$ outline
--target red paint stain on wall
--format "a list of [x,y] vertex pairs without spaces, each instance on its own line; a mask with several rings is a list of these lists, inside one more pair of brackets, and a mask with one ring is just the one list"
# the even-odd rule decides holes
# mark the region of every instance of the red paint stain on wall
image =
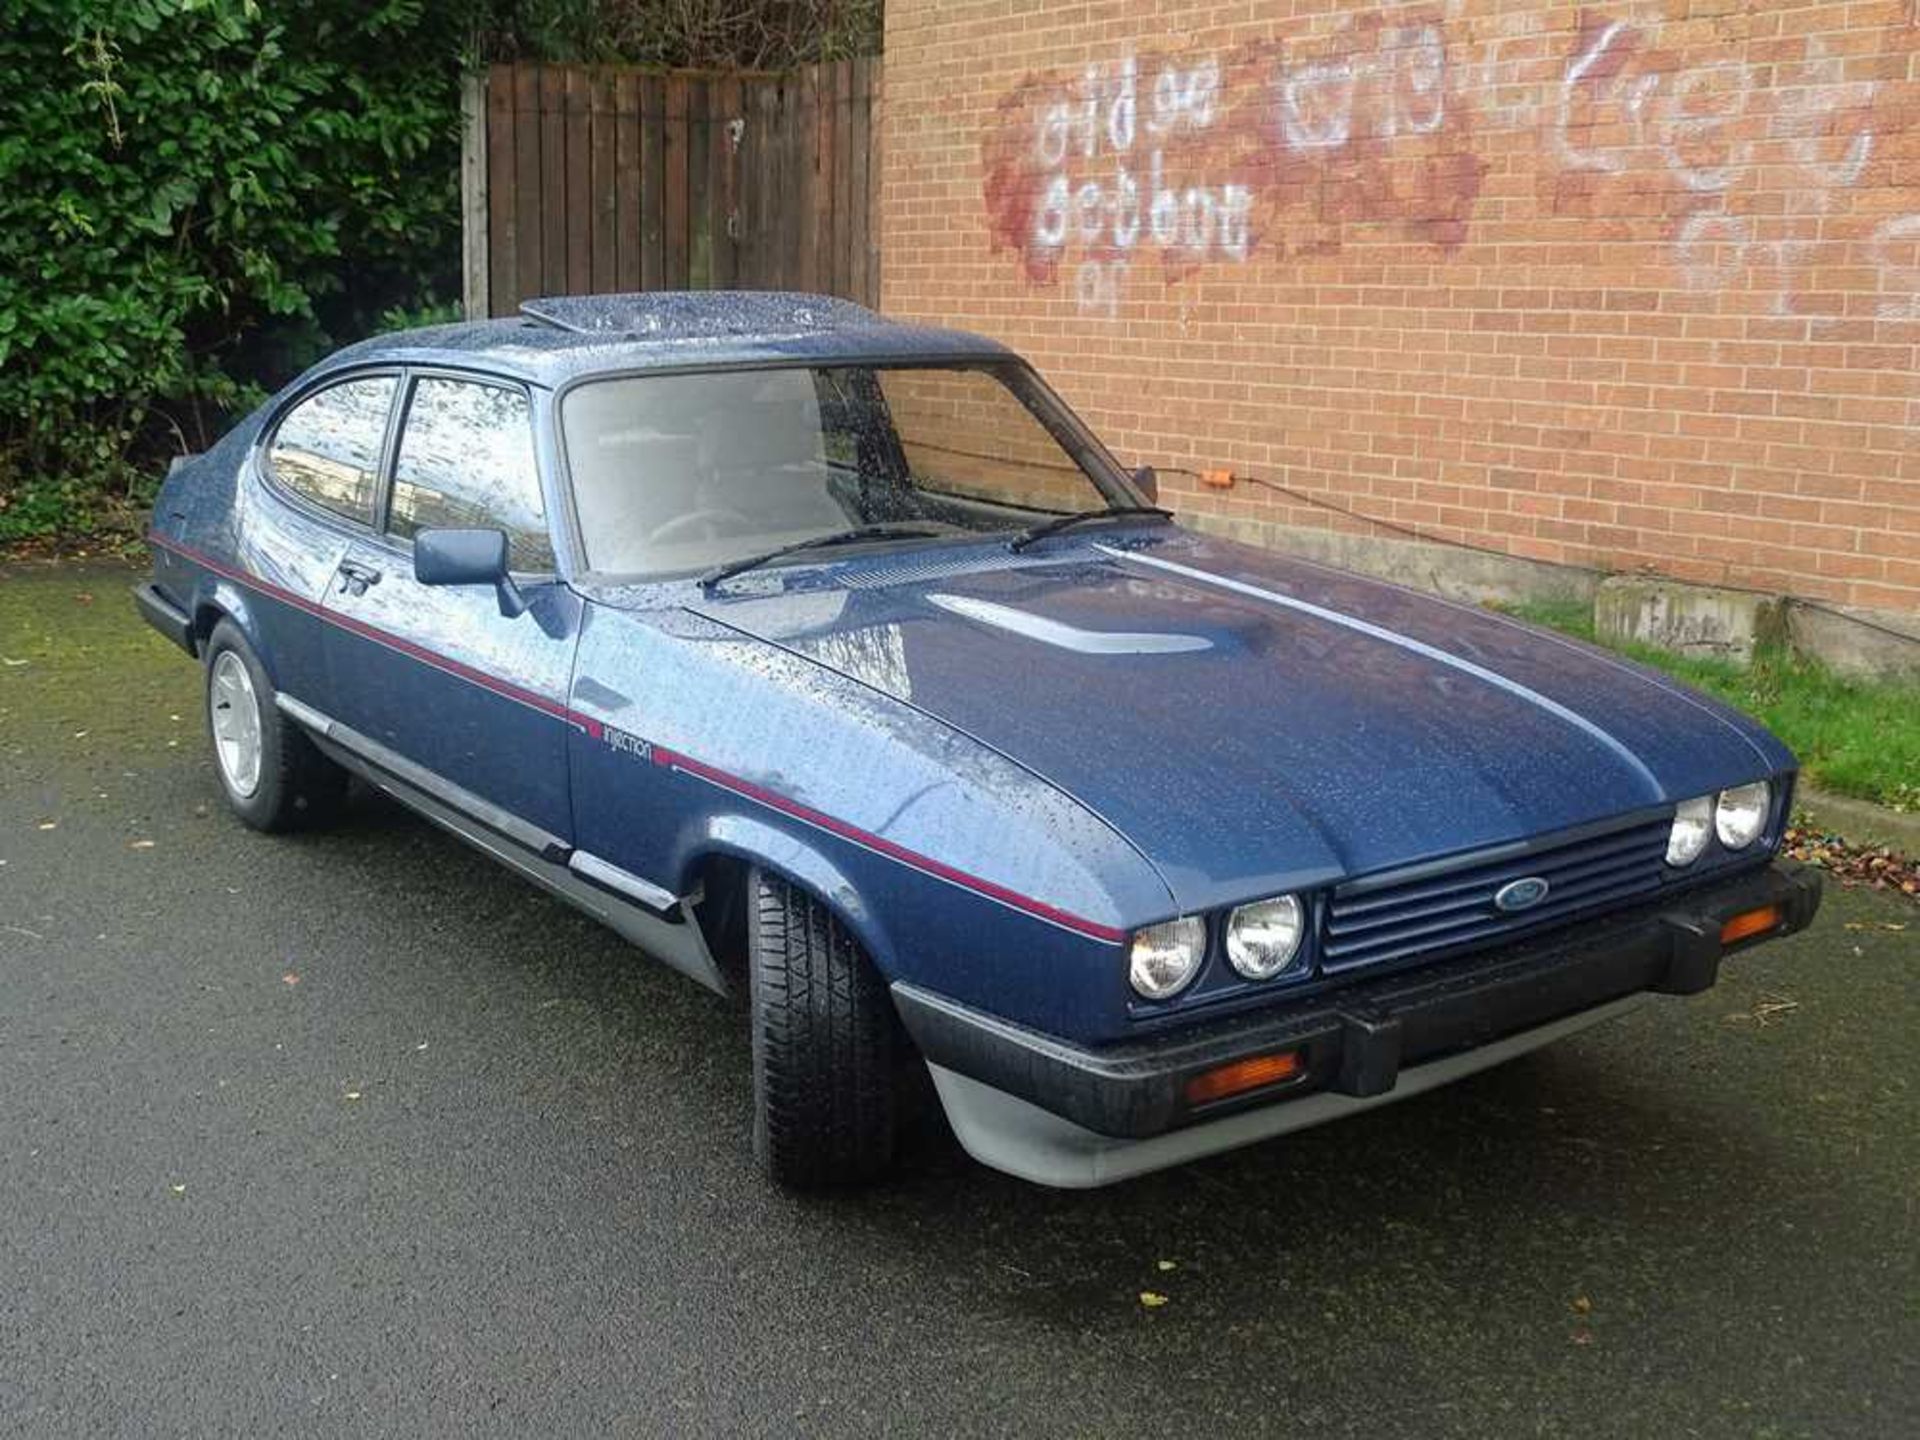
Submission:
[[1178,280],[1204,265],[1334,252],[1351,224],[1390,223],[1443,250],[1461,245],[1488,167],[1471,149],[1472,108],[1452,76],[1443,17],[1435,10],[1361,16],[1335,35],[1286,37],[1240,46],[1222,57],[1199,52],[1127,55],[1075,71],[1030,76],[998,102],[982,143],[983,191],[993,248],[1017,254],[1031,283],[1054,284],[1068,255],[1083,262],[1157,261],[1167,281]]

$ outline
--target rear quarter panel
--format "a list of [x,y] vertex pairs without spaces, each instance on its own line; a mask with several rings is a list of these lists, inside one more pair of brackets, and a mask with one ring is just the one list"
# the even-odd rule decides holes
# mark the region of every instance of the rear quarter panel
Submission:
[[157,496],[150,533],[155,583],[207,631],[217,613],[233,619],[255,650],[276,686],[307,699],[324,693],[326,671],[316,610],[347,544],[340,530],[272,494],[255,472],[252,456],[266,410],[241,423],[209,451],[173,471]]

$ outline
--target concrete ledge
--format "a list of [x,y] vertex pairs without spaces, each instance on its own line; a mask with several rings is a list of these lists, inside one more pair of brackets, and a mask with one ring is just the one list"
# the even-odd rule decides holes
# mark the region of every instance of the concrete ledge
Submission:
[[1614,576],[1600,582],[1595,595],[1596,636],[1607,642],[1635,641],[1678,653],[1749,663],[1756,646],[1782,645],[1841,674],[1876,680],[1901,679],[1920,680],[1920,618],[1818,605],[1779,595],[1766,595],[1642,576]]
[[1259,519],[1181,512],[1180,521],[1198,531],[1280,551],[1470,603],[1561,601],[1591,602],[1601,578],[1598,572],[1463,548],[1389,537],[1367,536],[1281,525]]
[[1817,658],[1839,673],[1873,679],[1900,678],[1920,682],[1920,616],[1905,616],[1839,607],[1817,609],[1790,602],[1788,613],[1789,640],[1796,652]]
[[1610,643],[1635,642],[1686,655],[1748,664],[1757,645],[1786,638],[1784,601],[1779,597],[1678,582],[1657,577],[1612,576],[1599,583],[1593,608],[1597,638]]
[[1795,809],[1820,829],[1842,836],[1854,845],[1883,846],[1910,856],[1920,856],[1920,815],[1898,812],[1868,801],[1827,793],[1802,781],[1795,792]]
[[1255,518],[1182,511],[1179,519],[1194,530],[1286,553],[1469,603],[1571,602],[1593,606],[1597,636],[1606,642],[1635,641],[1675,652],[1747,664],[1757,645],[1785,644],[1841,673],[1872,679],[1901,678],[1920,680],[1920,616],[1810,605],[1788,597],[1717,588],[1653,576],[1605,576],[1602,572],[1430,542],[1289,526]]

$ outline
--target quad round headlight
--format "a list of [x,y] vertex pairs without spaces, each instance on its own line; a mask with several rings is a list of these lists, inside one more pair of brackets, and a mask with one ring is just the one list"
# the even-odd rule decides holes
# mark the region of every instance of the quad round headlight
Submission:
[[1156,1000],[1169,998],[1188,984],[1199,970],[1206,948],[1206,926],[1202,918],[1187,916],[1147,927],[1134,934],[1129,953],[1129,979],[1134,989],[1145,998]]
[[1226,932],[1226,949],[1229,962],[1237,973],[1250,980],[1269,980],[1285,971],[1299,952],[1304,930],[1304,909],[1296,896],[1283,895],[1240,906],[1231,913]]
[[1738,850],[1746,847],[1759,837],[1766,824],[1771,809],[1771,788],[1768,782],[1760,781],[1723,790],[1720,794],[1715,809],[1715,830],[1722,844],[1730,850]]
[[1677,808],[1670,833],[1666,853],[1666,864],[1682,868],[1694,862],[1704,850],[1714,827],[1714,802],[1712,797],[1701,797],[1681,802]]

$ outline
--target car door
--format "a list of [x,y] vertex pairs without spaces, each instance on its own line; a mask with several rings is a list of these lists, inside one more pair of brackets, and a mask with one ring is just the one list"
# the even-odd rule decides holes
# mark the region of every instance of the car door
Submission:
[[360,371],[326,380],[304,391],[271,420],[264,439],[252,452],[253,482],[261,492],[243,488],[236,518],[234,557],[252,595],[242,622],[282,692],[309,702],[325,691],[327,676],[320,608],[338,565],[355,537],[370,536],[375,525],[379,474],[400,378],[397,371]]
[[[400,760],[384,762],[418,788],[424,768],[434,798],[540,849],[566,841],[572,830],[566,771],[567,691],[582,611],[578,597],[554,579],[554,557],[540,482],[531,398],[524,387],[458,374],[410,373],[388,466],[378,531],[349,545],[325,601],[332,718]],[[528,608],[509,617],[493,586],[425,586],[413,576],[412,538],[423,529],[498,528],[509,536],[509,562]]]

